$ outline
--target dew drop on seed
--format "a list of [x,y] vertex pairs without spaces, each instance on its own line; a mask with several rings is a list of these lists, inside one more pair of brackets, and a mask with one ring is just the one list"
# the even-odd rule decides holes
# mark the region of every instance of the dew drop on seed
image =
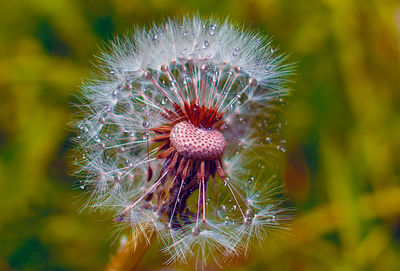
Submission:
[[196,54],[190,53],[187,57],[188,60],[190,60],[194,59],[195,55]]
[[80,125],[78,128],[79,132],[82,133],[87,133],[88,132],[88,128],[84,125]]
[[209,43],[208,40],[204,40],[203,44],[202,42],[202,47],[203,49],[207,49],[209,47]]
[[116,98],[117,94],[118,94],[118,90],[116,88],[112,93],[112,98]]
[[186,48],[185,48],[181,51],[181,55],[184,56],[190,51]]
[[210,36],[214,36],[216,32],[217,28],[218,27],[214,24],[211,24],[209,27],[208,33]]
[[233,56],[237,56],[238,55],[240,51],[240,47],[235,47],[237,48],[234,48],[232,55]]
[[226,206],[225,205],[221,205],[220,208],[221,211],[224,212],[226,211]]
[[143,121],[142,125],[144,128],[148,128],[150,125],[148,121]]
[[251,184],[254,182],[255,177],[254,176],[250,176],[248,183]]
[[101,138],[97,135],[93,138],[95,142],[100,143],[101,142]]
[[198,236],[199,234],[200,233],[198,228],[197,227],[193,227],[192,230],[192,235],[194,236]]

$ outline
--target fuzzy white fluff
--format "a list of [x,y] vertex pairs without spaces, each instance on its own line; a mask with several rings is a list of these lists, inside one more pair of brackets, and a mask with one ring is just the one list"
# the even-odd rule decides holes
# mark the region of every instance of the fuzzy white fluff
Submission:
[[[281,54],[271,44],[270,40],[257,33],[246,31],[227,21],[222,22],[212,19],[203,19],[197,16],[180,20],[170,20],[160,25],[154,25],[152,29],[140,29],[125,37],[115,39],[100,57],[99,72],[83,84],[80,111],[77,122],[79,133],[76,139],[78,144],[76,162],[80,169],[76,174],[81,177],[80,187],[91,192],[88,206],[115,210],[117,216],[131,205],[125,220],[132,228],[150,224],[157,229],[159,240],[165,251],[171,254],[170,261],[183,261],[194,255],[203,262],[210,258],[218,258],[213,253],[217,251],[224,255],[237,253],[241,249],[247,250],[250,240],[264,238],[269,228],[279,227],[281,221],[286,219],[285,212],[274,201],[267,182],[277,167],[276,156],[285,149],[280,134],[282,126],[279,117],[283,96],[288,94],[288,76],[292,70],[292,65],[286,63],[286,56]],[[223,158],[227,179],[209,183],[207,222],[200,225],[198,221],[188,224],[180,231],[172,230],[165,219],[152,209],[143,207],[143,199],[156,184],[147,182],[148,166],[150,162],[156,176],[160,173],[162,162],[155,157],[156,151],[151,146],[154,133],[151,129],[165,123],[161,107],[173,110],[172,103],[180,104],[193,101],[210,106],[215,106],[224,113],[225,124],[222,131],[227,142],[227,147]],[[161,70],[163,65],[171,70],[171,75]]]

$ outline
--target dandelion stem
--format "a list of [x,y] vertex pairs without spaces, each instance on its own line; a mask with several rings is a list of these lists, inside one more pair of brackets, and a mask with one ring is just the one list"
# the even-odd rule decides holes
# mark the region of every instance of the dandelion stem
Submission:
[[152,243],[152,241],[155,237],[155,229],[151,226],[147,226],[141,227],[136,227],[133,231],[130,237],[126,243],[118,250],[116,254],[111,260],[107,266],[105,270],[108,271],[129,271],[138,270],[138,266],[143,256]]

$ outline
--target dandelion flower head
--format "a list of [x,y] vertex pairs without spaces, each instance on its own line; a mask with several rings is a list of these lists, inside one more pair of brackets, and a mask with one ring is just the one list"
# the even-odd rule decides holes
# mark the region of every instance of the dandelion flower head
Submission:
[[82,87],[82,103],[77,126],[79,131],[76,163],[79,167],[80,187],[90,193],[89,207],[111,210],[115,211],[114,221],[119,224],[141,229],[154,227],[163,250],[171,255],[170,261],[184,261],[193,254],[204,261],[217,257],[214,251],[226,256],[245,251],[253,240],[263,241],[270,229],[280,227],[288,217],[276,198],[277,188],[273,181],[277,155],[285,150],[279,131],[282,127],[279,118],[283,96],[288,94],[287,82],[292,66],[286,62],[286,57],[271,45],[271,40],[253,32],[246,31],[228,22],[195,17],[178,20],[169,20],[150,29],[140,29],[123,38],[116,38],[100,56],[100,70],[95,79],[87,80]]

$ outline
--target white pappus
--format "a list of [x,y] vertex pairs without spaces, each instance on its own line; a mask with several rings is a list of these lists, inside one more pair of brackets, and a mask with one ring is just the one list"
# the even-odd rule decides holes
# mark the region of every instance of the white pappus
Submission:
[[270,40],[257,33],[244,30],[226,20],[205,19],[196,16],[177,20],[169,20],[150,29],[140,29],[122,38],[116,38],[100,56],[99,73],[82,85],[82,97],[76,126],[78,127],[76,164],[79,168],[80,186],[91,194],[87,207],[114,210],[116,223],[134,228],[154,227],[163,250],[171,255],[169,262],[184,261],[193,256],[203,263],[214,260],[246,252],[251,241],[256,238],[260,243],[270,229],[284,226],[289,217],[286,209],[280,206],[280,197],[275,194],[276,186],[270,181],[277,168],[279,153],[284,151],[284,142],[280,134],[282,125],[279,118],[283,102],[282,97],[288,94],[288,77],[293,69],[286,56],[273,47]]

